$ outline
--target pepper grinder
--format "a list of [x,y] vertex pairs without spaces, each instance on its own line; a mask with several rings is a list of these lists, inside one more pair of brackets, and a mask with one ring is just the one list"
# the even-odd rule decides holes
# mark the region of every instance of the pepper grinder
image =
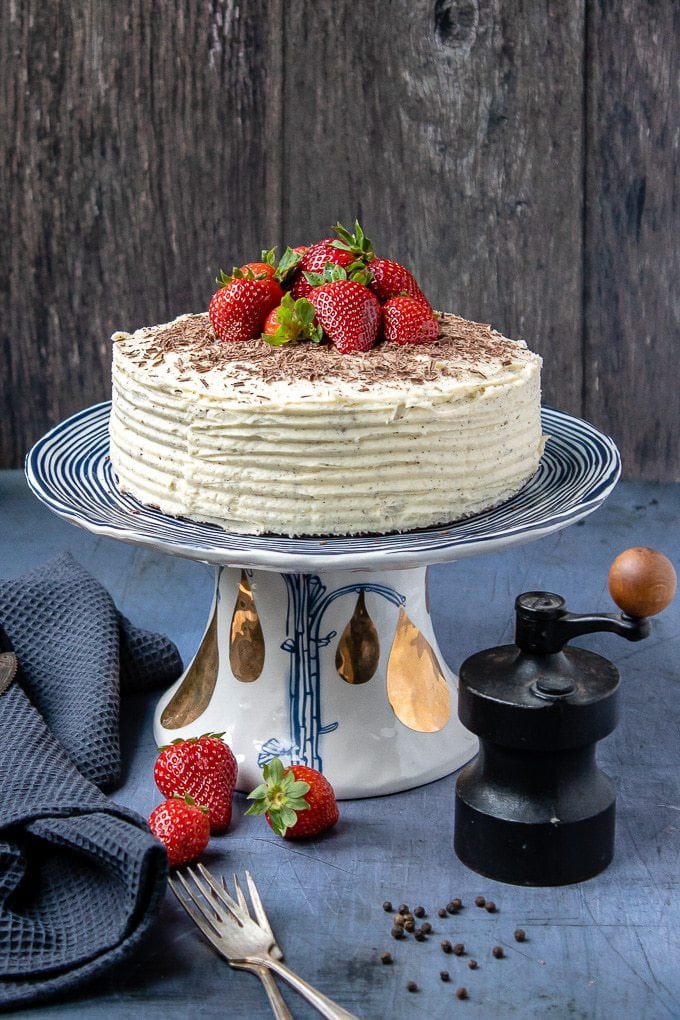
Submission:
[[549,592],[528,592],[517,596],[515,644],[485,650],[468,658],[461,666],[458,707],[460,721],[480,738],[479,755],[459,773],[456,786],[454,848],[461,861],[473,870],[497,881],[530,886],[562,885],[589,879],[608,867],[614,853],[616,788],[596,765],[595,744],[614,730],[618,720],[619,673],[607,659],[586,649],[565,647],[569,641],[581,634],[608,631],[635,642],[650,634],[649,618],[670,604],[677,588],[675,570],[665,555],[648,548],[628,549],[617,557],[609,572],[609,591],[622,614],[577,615],[566,611],[564,598]]

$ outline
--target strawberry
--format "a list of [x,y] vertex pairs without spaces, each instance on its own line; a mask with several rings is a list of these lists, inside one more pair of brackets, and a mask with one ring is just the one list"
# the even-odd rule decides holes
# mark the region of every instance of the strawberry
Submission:
[[191,797],[173,797],[164,801],[154,809],[147,820],[152,833],[166,848],[170,867],[176,867],[193,861],[207,846],[210,836],[210,826],[207,809],[196,804]]
[[349,279],[335,279],[314,287],[309,294],[309,299],[316,310],[318,321],[331,342],[344,354],[360,351],[366,351],[373,347],[378,333],[381,317],[381,309],[378,300],[365,284]]
[[159,789],[166,797],[174,794],[187,795],[208,809],[210,832],[215,833],[224,831],[230,824],[232,812],[232,801],[238,770],[236,759],[228,745],[221,738],[223,734],[206,734],[198,738],[178,739],[162,748],[154,766],[154,779]]
[[340,817],[333,788],[326,778],[317,770],[305,765],[295,764],[285,769],[279,758],[275,758],[262,769],[264,782],[247,796],[254,802],[245,814],[257,815],[264,814],[270,826],[277,834],[289,839],[298,839],[317,835],[334,826]]
[[401,294],[405,294],[427,301],[416,280],[410,271],[400,264],[389,259],[375,258],[370,263],[369,269],[371,276],[369,285],[378,298],[382,302]]
[[354,264],[356,260],[351,252],[335,248],[333,238],[327,238],[311,246],[301,256],[298,270],[292,280],[291,293],[294,298],[307,297],[311,291],[312,287],[305,277],[305,272],[322,273],[326,265],[331,264],[348,267]]
[[388,299],[382,307],[383,321],[383,331],[386,340],[395,342],[399,344],[416,344],[434,341],[439,334],[439,323],[430,306],[427,302],[413,297],[403,295]]
[[277,346],[296,340],[312,340],[319,343],[323,338],[322,328],[317,324],[315,308],[311,302],[305,298],[294,300],[290,292],[283,295],[281,303],[268,314],[263,327],[263,338],[273,346]]
[[221,285],[212,297],[209,306],[209,317],[217,338],[223,342],[242,342],[253,338],[260,333],[265,319],[269,311],[280,302],[283,292],[277,280],[270,276],[258,277],[247,265],[245,270],[235,269],[230,277],[222,273],[218,281]]

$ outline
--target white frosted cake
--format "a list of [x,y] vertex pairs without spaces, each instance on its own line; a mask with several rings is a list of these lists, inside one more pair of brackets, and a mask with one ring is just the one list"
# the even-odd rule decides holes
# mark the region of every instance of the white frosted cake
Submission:
[[332,344],[298,343],[273,348],[258,337],[241,343],[219,343],[206,314],[185,315],[167,324],[114,335],[112,407],[110,429],[112,463],[121,489],[167,514],[217,524],[230,531],[250,534],[329,535],[403,531],[448,523],[503,502],[519,490],[537,469],[543,443],[540,418],[540,359],[521,342],[507,339],[491,328],[447,314],[440,317],[440,337],[427,343],[407,344],[383,342],[366,351],[343,355]]

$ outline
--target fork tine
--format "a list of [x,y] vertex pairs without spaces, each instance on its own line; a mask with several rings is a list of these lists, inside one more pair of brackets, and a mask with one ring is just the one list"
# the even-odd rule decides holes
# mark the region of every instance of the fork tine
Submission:
[[[197,867],[203,879],[208,883],[209,890],[191,868],[186,869],[202,893],[213,905],[216,898],[228,910],[230,915],[242,926],[242,922],[243,914],[237,902],[227,893],[226,888],[223,889],[206,867],[199,862]],[[214,894],[211,898],[210,894],[210,889]],[[215,906],[214,908],[219,916],[219,912]],[[247,909],[244,914],[248,916]]]
[[273,937],[273,931],[258,891],[250,872],[246,869],[245,876],[256,917],[261,926]]
[[[241,908],[246,914],[250,915],[248,904],[244,893],[238,881],[237,875],[233,873],[233,885],[238,903]],[[222,878],[223,884],[226,889],[226,880]]]
[[[170,875],[168,881],[168,885],[183,908],[189,915],[197,926],[212,944],[217,936],[219,938],[219,933],[202,908],[198,909],[193,903],[188,901],[186,896],[181,895],[177,882]],[[193,896],[182,876],[178,874],[179,878],[191,899],[195,901]]]

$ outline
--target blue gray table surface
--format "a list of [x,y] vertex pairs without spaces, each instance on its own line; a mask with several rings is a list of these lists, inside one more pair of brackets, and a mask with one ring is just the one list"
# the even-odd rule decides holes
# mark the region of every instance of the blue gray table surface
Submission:
[[[261,817],[244,817],[245,799],[238,794],[230,832],[212,841],[205,862],[227,874],[249,868],[255,877],[289,965],[359,1017],[613,1017],[660,1018],[680,1016],[680,608],[678,600],[654,621],[652,637],[636,645],[602,633],[575,642],[611,658],[622,674],[622,718],[615,732],[598,746],[598,760],[618,788],[616,852],[609,869],[585,883],[557,888],[519,888],[490,881],[463,867],[452,850],[455,775],[398,795],[342,802],[340,822],[332,834],[301,846],[274,837]],[[607,591],[607,571],[614,556],[631,545],[651,545],[680,565],[680,485],[622,482],[602,508],[579,524],[529,544],[430,569],[431,610],[442,653],[454,670],[473,651],[512,641],[514,596],[524,590],[545,589],[561,593],[572,612],[615,611]],[[11,577],[67,549],[110,590],[121,610],[138,624],[170,635],[188,661],[197,646],[209,609],[213,576],[207,566],[91,535],[52,515],[28,492],[21,471],[0,473],[0,576]],[[272,1015],[258,980],[249,974],[232,970],[216,956],[168,893],[153,935],[126,968],[111,973],[79,997],[15,1014],[34,1018],[205,1017],[259,1018]],[[156,697],[127,699],[122,712],[126,775],[114,798],[146,816],[160,799],[151,777],[156,750],[150,725]],[[393,941],[384,900],[425,905],[435,932],[426,943]],[[457,895],[467,904],[458,916],[439,919],[435,911]],[[284,993],[295,1018],[318,1015],[287,989]],[[464,942],[467,952],[462,958],[443,955],[441,939]],[[479,893],[497,902],[495,915],[472,905]],[[518,925],[528,933],[525,944],[512,939]],[[493,959],[491,947],[504,945],[505,959]],[[470,998],[459,1002],[454,991],[464,984]],[[379,962],[386,949],[395,957],[391,967]],[[480,962],[477,971],[466,967],[469,956]],[[451,983],[441,982],[440,970],[450,971]],[[417,981],[419,992],[405,990],[409,980]]]

